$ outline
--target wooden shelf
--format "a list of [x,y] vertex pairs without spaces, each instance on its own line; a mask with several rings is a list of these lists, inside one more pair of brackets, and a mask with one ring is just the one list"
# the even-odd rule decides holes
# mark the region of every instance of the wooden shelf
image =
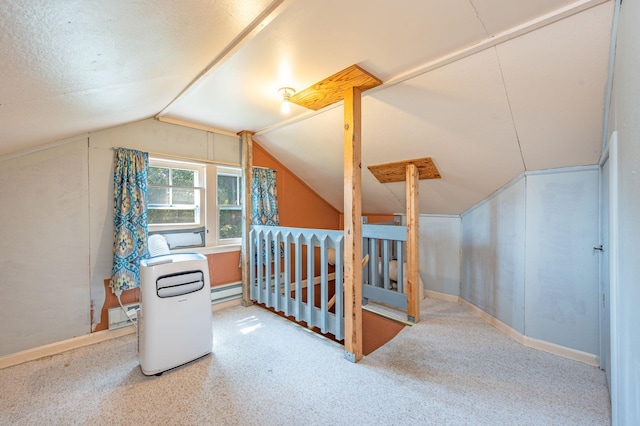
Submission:
[[353,65],[303,90],[290,97],[289,101],[298,105],[314,110],[318,110],[332,104],[343,100],[345,90],[354,87],[359,88],[364,91],[382,84],[382,81],[356,65]]
[[382,183],[401,182],[406,180],[406,166],[409,164],[414,164],[418,170],[420,180],[427,179],[439,179],[441,177],[437,168],[430,157],[416,159],[370,166],[368,168],[375,177]]

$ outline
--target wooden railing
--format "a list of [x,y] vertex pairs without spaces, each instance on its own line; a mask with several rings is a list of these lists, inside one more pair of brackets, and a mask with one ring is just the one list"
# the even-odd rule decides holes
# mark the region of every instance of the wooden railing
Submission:
[[363,305],[370,300],[376,301],[393,306],[406,312],[408,305],[408,300],[404,285],[406,280],[404,268],[406,252],[407,230],[406,226],[401,226],[373,224],[362,224],[363,243],[362,248],[364,257],[368,254],[369,260],[363,271]]
[[[250,263],[250,299],[291,317],[300,322],[305,322],[308,327],[317,327],[320,332],[333,334],[337,340],[342,340],[344,335],[343,268],[343,231],[269,226],[252,226],[250,233],[249,255]],[[408,305],[408,292],[404,286],[407,280],[405,268],[407,231],[406,226],[371,224],[363,224],[363,305],[373,301],[393,306],[406,312]],[[417,297],[420,292],[413,292]]]
[[[343,231],[265,226],[252,226],[249,236],[250,288],[250,298],[255,301],[287,316],[292,316],[298,321],[304,321],[308,327],[316,327],[323,333],[332,333],[338,341],[344,339],[344,310],[342,286],[343,278],[342,258],[344,236]],[[330,299],[335,295],[335,303],[330,307]],[[330,272],[330,260],[335,264]],[[319,292],[315,291],[319,285]]]

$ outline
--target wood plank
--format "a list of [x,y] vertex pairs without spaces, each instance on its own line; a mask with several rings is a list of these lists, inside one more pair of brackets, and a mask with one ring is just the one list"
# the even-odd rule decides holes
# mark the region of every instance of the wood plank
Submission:
[[242,300],[241,302],[243,306],[250,306],[252,303],[250,296],[250,276],[249,235],[251,224],[252,198],[251,197],[251,187],[253,179],[253,142],[252,140],[253,132],[244,131],[240,134],[242,146],[243,189],[242,221],[243,225],[242,234],[242,252],[241,261],[242,277]]
[[343,100],[345,91],[353,87],[359,88],[361,92],[382,84],[381,80],[356,65],[353,65],[301,91],[290,97],[290,102],[314,110],[318,110],[332,104]]
[[349,361],[356,362],[362,358],[362,266],[361,191],[361,90],[355,86],[345,90],[344,97],[344,234],[344,302],[345,334],[344,338],[345,356]]
[[407,295],[408,301],[407,314],[409,320],[416,323],[420,321],[420,311],[419,246],[419,178],[418,169],[415,164],[408,164],[406,167],[406,193],[407,237]]
[[375,313],[365,310],[363,313],[363,351],[364,355],[368,355],[377,349],[383,346],[399,333],[405,326],[404,324],[384,317]]
[[441,176],[431,157],[426,157],[415,159],[369,166],[367,167],[375,177],[382,183],[401,182],[406,180],[406,166],[409,164],[414,164],[418,170],[420,180],[427,179],[439,179]]
[[396,291],[390,291],[382,287],[378,287],[373,285],[363,285],[363,295],[365,298],[403,310],[408,309],[408,299],[407,295]]
[[[331,298],[328,302],[326,310],[328,311],[329,310],[335,305],[337,292],[334,292],[333,296]],[[362,260],[362,268],[365,268],[369,260],[369,255],[367,254]],[[335,280],[336,274],[335,272],[331,274],[329,274],[329,279],[336,281]]]

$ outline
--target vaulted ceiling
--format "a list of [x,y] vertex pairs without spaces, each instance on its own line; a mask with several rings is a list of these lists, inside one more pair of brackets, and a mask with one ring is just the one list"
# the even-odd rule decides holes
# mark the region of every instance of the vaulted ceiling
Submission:
[[234,133],[244,130],[256,131],[254,139],[336,208],[342,212],[343,164],[343,110],[341,102],[315,112],[295,105],[286,117],[280,110],[279,87],[290,86],[299,91],[355,63],[383,81],[382,85],[363,93],[362,108],[363,212],[404,212],[404,183],[379,184],[366,166],[431,156],[443,179],[420,181],[420,213],[460,214],[525,171],[593,164],[599,161],[614,0],[373,0],[235,0],[133,1],[127,2],[81,1],[60,2],[11,0],[0,3],[0,40],[3,65],[0,69],[0,154],[23,150],[75,135],[152,117],[195,124]]

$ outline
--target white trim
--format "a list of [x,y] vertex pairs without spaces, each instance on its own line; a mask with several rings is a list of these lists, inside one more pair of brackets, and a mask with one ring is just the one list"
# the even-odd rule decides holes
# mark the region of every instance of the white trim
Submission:
[[603,153],[605,149],[605,145],[609,143],[608,135],[609,131],[609,116],[611,111],[611,107],[613,88],[613,83],[615,72],[615,63],[620,13],[622,0],[616,0],[615,3],[612,24],[609,52],[607,79],[605,87],[605,93],[603,99],[603,127],[601,147]]
[[[6,368],[45,357],[59,354],[71,350],[117,338],[127,335],[135,333],[137,329],[132,325],[116,329],[100,331],[88,334],[26,350],[0,357],[0,370]],[[238,298],[218,303],[212,303],[212,312],[216,312],[229,307],[241,305],[241,299]]]
[[135,333],[135,327],[131,325],[129,326],[113,330],[106,330],[88,334],[26,350],[0,357],[0,369],[49,356],[55,355],[73,349],[75,349],[130,334]]
[[[168,153],[163,153],[151,151],[146,151],[150,157],[153,157],[157,160],[171,161],[178,162],[185,162],[194,164],[205,165],[211,165],[230,168],[240,168],[240,163],[227,162],[215,160],[208,159],[199,157],[194,157],[184,156]],[[104,149],[99,147],[94,147],[94,149]],[[117,147],[113,147],[110,149],[117,149]],[[120,147],[125,148],[125,145]]]
[[190,248],[178,249],[171,250],[171,254],[178,253],[197,253],[205,255],[210,254],[218,254],[223,253],[240,251],[241,246],[240,242],[236,244],[228,244],[215,246],[195,247]]
[[466,300],[459,298],[459,304],[465,306],[482,319],[507,335],[517,342],[531,348],[544,351],[549,353],[597,367],[599,366],[596,355],[548,342],[526,336],[497,319]]
[[225,309],[229,307],[237,306],[241,305],[241,301],[242,301],[241,297],[221,302],[212,304],[212,312],[216,312]]
[[370,302],[362,306],[362,310],[378,315],[387,319],[393,321],[400,323],[406,326],[412,326],[416,324],[406,319],[406,312],[396,310],[383,304],[379,304],[375,302]]
[[211,133],[218,134],[235,137],[238,137],[237,133],[232,132],[213,127],[207,125],[196,123],[174,118],[165,116],[156,116],[155,120],[166,123],[189,128],[206,131],[206,132]]
[[523,336],[523,343],[525,346],[540,350],[584,363],[595,367],[599,367],[597,356],[593,354],[569,348],[559,345],[533,338],[527,336]]
[[599,165],[595,164],[593,165],[585,165],[556,168],[525,171],[520,173],[509,182],[480,201],[473,206],[461,213],[460,217],[464,218],[464,216],[472,212],[490,201],[495,197],[519,182],[520,180],[530,176],[565,173],[574,172],[595,170],[599,170]]
[[[420,216],[418,217],[440,218],[460,218],[460,214],[435,214],[423,213],[418,215]],[[404,218],[406,216],[406,212],[402,213],[393,213],[392,216],[399,216]],[[371,223],[370,224],[374,225],[377,223]]]
[[613,424],[617,424],[619,405],[619,389],[624,386],[620,384],[619,375],[619,367],[618,314],[617,310],[619,293],[619,284],[618,280],[619,270],[619,260],[618,255],[619,245],[619,164],[618,135],[616,130],[611,135],[608,146],[609,160],[609,266],[609,294],[610,336],[610,376],[611,380],[610,387]]
[[4,154],[0,154],[0,162],[7,160],[24,156],[41,151],[46,150],[71,143],[80,141],[86,138],[87,142],[87,146],[89,146],[89,133],[83,133],[78,135],[63,139],[29,148],[22,150],[17,151]]
[[419,214],[419,217],[434,218],[455,218],[459,219],[460,217],[460,215],[456,214]]
[[553,174],[565,173],[581,171],[598,170],[600,165],[594,164],[592,165],[584,165],[555,168],[537,170],[525,171],[525,176]]
[[426,297],[442,300],[449,302],[455,303],[459,303],[460,297],[455,295],[448,294],[436,291],[431,290],[427,290],[425,289],[424,293]]
[[460,298],[458,303],[468,308],[473,313],[488,323],[507,335],[520,344],[524,344],[524,336],[519,332],[471,303],[461,298]]

